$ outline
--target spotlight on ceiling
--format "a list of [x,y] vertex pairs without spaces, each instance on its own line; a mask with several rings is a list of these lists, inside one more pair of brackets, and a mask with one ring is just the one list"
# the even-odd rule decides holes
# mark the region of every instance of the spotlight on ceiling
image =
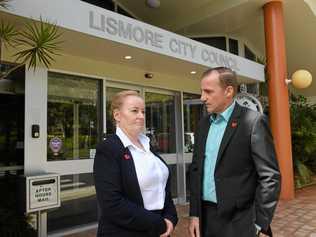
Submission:
[[128,60],[132,59],[132,56],[128,55],[127,55],[123,57],[125,58],[124,59]]
[[160,0],[146,0],[146,3],[148,7],[153,8],[159,8],[160,6]]

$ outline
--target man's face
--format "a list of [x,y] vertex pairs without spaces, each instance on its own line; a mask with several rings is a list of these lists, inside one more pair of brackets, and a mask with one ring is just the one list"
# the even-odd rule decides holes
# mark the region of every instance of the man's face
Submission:
[[219,73],[215,71],[203,78],[201,82],[201,98],[200,98],[205,105],[208,113],[220,113],[224,111],[231,103],[233,99],[233,90],[232,86],[227,86],[229,87],[223,88],[220,84],[219,77]]

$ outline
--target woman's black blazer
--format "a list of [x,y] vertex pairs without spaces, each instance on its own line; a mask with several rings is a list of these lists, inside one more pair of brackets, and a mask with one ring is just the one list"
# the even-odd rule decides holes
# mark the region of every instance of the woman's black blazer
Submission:
[[[160,215],[159,213],[145,210],[140,189],[132,156],[128,148],[125,148],[117,135],[111,135],[104,141],[97,145],[95,158],[93,167],[97,200],[99,209],[99,223],[97,237],[103,236],[132,237],[157,237],[166,231],[166,225],[163,218],[169,219],[175,226],[178,220],[176,210],[171,196],[170,179],[170,170],[165,192],[166,190],[166,194],[164,207]],[[158,155],[153,153],[158,157],[166,164]]]

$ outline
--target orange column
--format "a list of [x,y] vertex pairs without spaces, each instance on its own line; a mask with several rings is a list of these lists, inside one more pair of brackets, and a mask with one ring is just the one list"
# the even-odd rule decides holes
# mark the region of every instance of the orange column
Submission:
[[269,108],[270,121],[272,132],[274,139],[277,156],[279,162],[282,178],[281,195],[281,199],[294,199],[294,182],[292,156],[289,104],[288,89],[285,80],[287,77],[285,39],[282,2],[280,1],[271,1],[264,5],[264,19],[265,41],[267,64]]

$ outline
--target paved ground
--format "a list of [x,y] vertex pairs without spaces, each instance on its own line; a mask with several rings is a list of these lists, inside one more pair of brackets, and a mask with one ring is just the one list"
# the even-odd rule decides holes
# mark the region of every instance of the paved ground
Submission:
[[[280,201],[272,225],[273,232],[275,237],[316,237],[316,185],[315,185],[297,191],[295,200],[289,201]],[[188,223],[188,206],[178,206],[178,213],[180,217],[180,220],[172,237],[187,237],[188,235],[187,229]],[[93,230],[81,233],[72,235],[68,235],[67,237],[95,237],[96,233],[96,230]]]

